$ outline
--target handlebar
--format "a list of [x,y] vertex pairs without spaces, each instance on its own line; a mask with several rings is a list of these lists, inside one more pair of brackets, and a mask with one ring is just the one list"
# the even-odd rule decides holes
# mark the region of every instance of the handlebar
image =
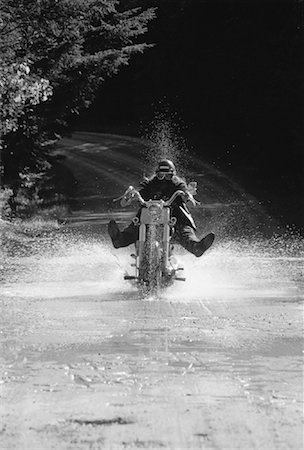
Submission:
[[[186,193],[184,191],[180,190],[178,190],[171,196],[169,200],[165,201],[164,200],[163,206],[165,207],[169,207],[175,201],[177,197],[182,196],[180,197],[185,197],[186,195]],[[148,201],[145,201],[139,192],[135,190],[134,195],[142,206],[148,206]]]
[[[147,207],[149,202],[149,201],[144,200],[139,191],[137,191],[134,187],[130,186],[123,195],[117,199],[113,201],[121,200],[121,202],[122,206],[126,206],[130,204],[133,200],[138,200],[141,205]],[[177,190],[167,201],[163,201],[163,207],[167,207],[171,206],[174,201],[175,201],[177,197],[181,197],[185,200],[191,199],[192,196],[181,190]]]
[[176,198],[180,196],[181,197],[185,199],[186,199],[187,195],[184,191],[180,190],[176,190],[178,191],[174,192],[170,199],[164,203],[164,206],[169,206],[174,202]]
[[184,201],[188,201],[192,203],[193,207],[194,206],[201,204],[195,199],[191,193],[192,192],[185,192],[181,190],[178,190],[173,194],[169,200],[164,203],[164,206],[170,206],[175,200],[178,196],[182,197]]

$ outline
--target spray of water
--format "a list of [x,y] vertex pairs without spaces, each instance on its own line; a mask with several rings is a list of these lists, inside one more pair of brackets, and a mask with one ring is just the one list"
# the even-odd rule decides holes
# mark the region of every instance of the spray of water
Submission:
[[149,144],[146,149],[145,159],[148,167],[152,169],[156,166],[158,161],[162,159],[169,159],[173,161],[181,177],[185,174],[190,157],[190,153],[185,139],[182,135],[183,125],[176,114],[169,112],[167,108],[162,108],[162,110],[157,112],[154,119],[145,130],[144,137]]
[[2,293],[9,296],[53,298],[93,296],[99,297],[110,296],[114,294],[119,294],[122,289],[126,294],[130,289],[127,284],[123,287],[122,282],[122,273],[127,264],[127,255],[116,255],[110,245],[91,237],[87,237],[83,235],[63,232],[46,238],[38,239],[35,246],[35,251],[27,256],[21,256],[17,254],[13,256],[3,255],[2,264]]
[[304,298],[304,241],[300,236],[276,236],[269,240],[261,239],[255,241],[242,239],[218,244],[214,249],[198,260],[194,260],[191,255],[182,255],[186,270],[187,283],[176,285],[164,295],[171,301],[211,301],[221,301],[254,299],[265,298],[295,300]]
[[[218,244],[203,257],[197,258],[188,254],[182,248],[177,248],[176,254],[185,267],[186,282],[180,282],[161,293],[161,297],[168,301],[188,302],[197,301],[225,301],[250,298],[281,298],[292,299],[303,298],[304,289],[304,240],[300,236],[275,236],[268,241],[261,239],[256,241],[236,240]],[[136,299],[138,295],[137,290],[123,279],[124,272],[131,262],[129,255],[132,249],[113,250],[109,243],[80,235],[76,236],[71,233],[59,233],[52,242],[41,239],[37,244],[35,254],[26,257],[14,256],[6,257],[4,264],[2,294],[11,297],[49,298],[86,297],[113,301],[113,298],[121,300]]]

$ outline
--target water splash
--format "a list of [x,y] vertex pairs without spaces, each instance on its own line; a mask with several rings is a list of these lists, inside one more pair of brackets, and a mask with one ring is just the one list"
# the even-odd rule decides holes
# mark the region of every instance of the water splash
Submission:
[[[251,298],[274,298],[299,299],[304,297],[304,239],[298,236],[275,236],[271,239],[246,240],[242,239],[217,243],[204,256],[198,259],[176,246],[176,254],[185,267],[186,282],[180,282],[163,292],[161,297],[169,301],[194,302],[203,300],[212,301],[217,300],[222,301]],[[116,250],[103,240],[79,234],[75,235],[71,232],[56,235],[52,242],[42,239],[36,245],[36,251],[34,255],[7,257],[4,263],[2,293],[6,296],[45,298],[83,297],[93,296],[101,300],[139,298],[136,289],[123,280],[123,276],[131,261],[129,255],[133,249],[129,248]]]
[[[78,234],[69,233],[59,234],[49,238],[36,240],[34,253],[27,256],[6,256],[2,265],[3,294],[11,296],[56,298],[78,296],[93,296],[109,295],[122,289],[121,272],[127,264],[126,256],[118,258],[110,246],[100,240]],[[125,292],[129,291],[127,286]]]
[[203,300],[212,301],[217,300],[221,301],[267,298],[293,300],[304,300],[304,239],[299,236],[274,236],[270,239],[243,239],[223,242],[218,244],[201,258],[193,261],[193,257],[189,255],[183,255],[183,261],[185,265],[187,284],[175,286],[165,294],[167,299],[178,301],[194,301]]
[[183,126],[177,115],[169,111],[167,107],[155,114],[155,118],[149,125],[145,132],[145,139],[149,144],[146,150],[145,157],[148,167],[154,169],[160,159],[169,159],[173,161],[177,169],[178,173],[182,176],[184,175],[190,158],[190,153],[185,138],[182,136]]

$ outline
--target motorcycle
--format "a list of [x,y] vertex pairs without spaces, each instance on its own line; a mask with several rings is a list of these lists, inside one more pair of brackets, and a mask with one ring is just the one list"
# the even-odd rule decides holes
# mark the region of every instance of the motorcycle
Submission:
[[144,200],[139,192],[134,187],[130,186],[121,198],[120,196],[122,206],[128,205],[137,200],[141,206],[140,213],[133,220],[134,225],[139,227],[138,239],[135,245],[135,253],[131,254],[132,261],[131,265],[133,273],[126,273],[124,279],[132,282],[149,293],[154,293],[163,288],[171,285],[176,281],[185,281],[185,277],[179,275],[184,269],[183,265],[179,264],[173,253],[173,246],[171,241],[177,220],[172,214],[172,204],[179,196],[188,200],[190,195],[196,204],[191,194],[186,194],[181,190],[176,191],[169,200]]

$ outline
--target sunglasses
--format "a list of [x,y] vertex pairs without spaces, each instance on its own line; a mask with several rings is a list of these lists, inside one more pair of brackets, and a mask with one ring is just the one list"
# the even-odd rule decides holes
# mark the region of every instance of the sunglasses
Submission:
[[162,179],[170,180],[172,178],[173,174],[169,172],[164,172],[158,171],[156,175],[159,180],[164,180]]

